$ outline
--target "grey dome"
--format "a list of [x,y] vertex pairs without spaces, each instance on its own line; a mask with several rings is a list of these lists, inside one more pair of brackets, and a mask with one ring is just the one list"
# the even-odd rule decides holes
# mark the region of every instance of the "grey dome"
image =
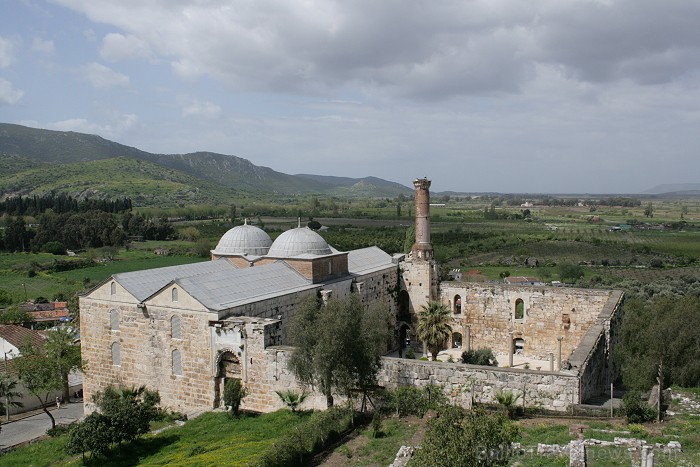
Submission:
[[269,256],[279,258],[284,258],[297,256],[306,254],[315,255],[324,255],[331,254],[332,250],[324,239],[317,233],[307,227],[299,227],[284,232],[274,241],[267,254]]
[[232,228],[223,235],[212,254],[221,256],[232,255],[254,255],[261,256],[266,254],[272,244],[272,241],[268,234],[258,227],[252,226],[246,224]]

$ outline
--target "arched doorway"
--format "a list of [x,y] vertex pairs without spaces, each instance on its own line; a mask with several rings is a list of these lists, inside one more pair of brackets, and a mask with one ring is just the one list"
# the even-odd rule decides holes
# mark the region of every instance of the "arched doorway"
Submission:
[[237,355],[232,350],[225,350],[219,354],[217,365],[217,372],[215,380],[215,407],[221,406],[221,397],[226,381],[232,379],[242,379],[241,362]]
[[452,348],[458,349],[462,348],[462,334],[458,332],[454,332],[456,333],[452,333]]
[[400,290],[398,298],[398,309],[397,322],[396,324],[398,333],[397,337],[399,350],[399,355],[402,356],[404,347],[410,344],[412,325],[412,320],[409,306],[410,300],[408,292],[404,290]]
[[524,353],[525,341],[524,339],[520,338],[515,338],[513,341],[513,352],[514,354],[518,354],[520,355]]

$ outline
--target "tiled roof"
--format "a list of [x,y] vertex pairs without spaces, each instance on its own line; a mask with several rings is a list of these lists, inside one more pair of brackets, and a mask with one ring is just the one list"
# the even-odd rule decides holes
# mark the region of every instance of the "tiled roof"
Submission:
[[0,337],[16,347],[20,347],[29,344],[36,346],[42,346],[45,340],[39,332],[16,325],[0,325]]

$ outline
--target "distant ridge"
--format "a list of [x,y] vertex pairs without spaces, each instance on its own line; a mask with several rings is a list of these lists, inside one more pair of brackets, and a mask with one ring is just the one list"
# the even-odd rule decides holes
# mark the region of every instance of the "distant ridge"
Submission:
[[676,184],[664,184],[658,185],[641,193],[645,194],[680,194],[685,193],[692,194],[696,194],[700,193],[700,183],[680,183]]
[[[180,203],[183,192],[188,194],[185,198],[190,202],[211,202],[211,195],[218,185],[227,198],[234,192],[266,193],[272,195],[323,194],[337,196],[370,197],[395,197],[400,193],[409,194],[413,191],[406,186],[374,177],[358,178],[284,174],[267,167],[258,166],[246,159],[235,156],[206,152],[183,154],[155,154],[107,140],[99,136],[68,131],[58,131],[32,128],[14,124],[0,123],[0,196],[11,194],[39,194],[50,191],[63,191],[75,194],[96,192],[100,196],[130,196],[135,198],[139,191],[132,194],[129,190],[138,190],[134,183],[103,183],[92,191],[89,185],[94,181],[106,179],[123,180],[123,174],[94,174],[94,170],[120,170],[137,167],[124,161],[119,164],[92,165],[90,170],[78,170],[79,164],[118,158],[141,160],[189,176],[185,177],[167,171],[167,178],[186,185],[179,188]],[[49,182],[31,170],[47,165],[72,165],[69,171],[54,169],[50,171],[71,179],[71,183]],[[158,172],[150,167],[138,174],[142,184],[144,174],[156,181],[160,179]],[[160,193],[154,198],[162,202],[168,195]],[[206,199],[199,199],[196,193],[207,193]]]

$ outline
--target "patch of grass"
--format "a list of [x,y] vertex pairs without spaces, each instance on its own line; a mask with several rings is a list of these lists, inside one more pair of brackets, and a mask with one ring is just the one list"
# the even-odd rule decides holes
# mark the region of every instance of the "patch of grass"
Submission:
[[553,424],[544,422],[533,425],[524,425],[520,424],[521,434],[521,444],[525,446],[535,446],[539,443],[548,444],[558,444],[563,445],[576,438],[569,433],[569,426],[565,424]]
[[[248,466],[278,438],[308,417],[309,413],[292,413],[286,410],[276,412],[257,416],[248,414],[234,419],[226,413],[206,413],[182,426],[168,429],[154,436],[149,435],[114,452],[102,459],[96,459],[90,464],[102,466],[162,465],[175,466],[208,465]],[[49,439],[16,449],[0,457],[0,466],[33,466],[64,465],[70,462],[80,465],[80,456],[69,456],[64,453],[66,435],[57,438]]]
[[[64,453],[64,447],[67,440],[67,435],[63,435],[55,438],[48,438],[41,441],[29,444],[0,455],[0,467],[21,467],[25,466],[30,467],[36,467],[54,465],[65,465],[76,457]],[[75,465],[80,465],[76,460]]]
[[352,458],[348,460],[348,466],[371,466],[388,465],[392,463],[399,448],[414,436],[420,424],[419,422],[413,422],[405,418],[389,418],[382,421],[381,437],[373,438],[371,427],[362,431],[360,436],[370,440],[352,452]]

